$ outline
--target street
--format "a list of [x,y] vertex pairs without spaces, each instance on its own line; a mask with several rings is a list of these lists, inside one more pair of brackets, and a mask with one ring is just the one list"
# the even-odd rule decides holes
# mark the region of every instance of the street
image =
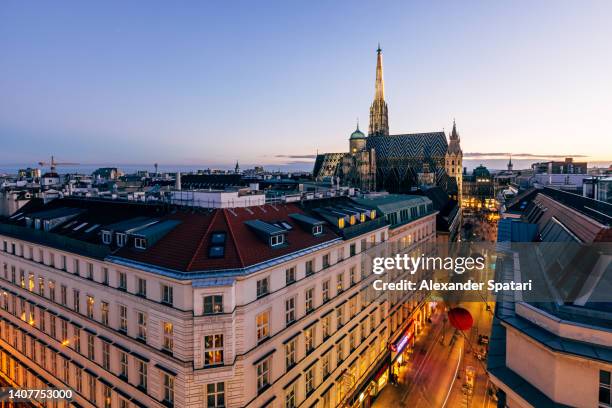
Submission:
[[[398,384],[390,384],[385,387],[372,405],[374,408],[403,407],[429,408],[433,407],[470,408],[496,408],[496,403],[489,389],[490,385],[486,371],[486,344],[479,344],[479,335],[490,336],[494,303],[480,302],[463,302],[457,305],[468,310],[474,319],[474,323],[471,329],[462,332],[449,325],[444,305],[440,305],[416,340],[414,349],[410,358],[401,369]],[[466,227],[462,229],[463,240],[470,242],[488,241],[495,242],[497,233],[496,224],[478,215],[470,215],[464,221]]]

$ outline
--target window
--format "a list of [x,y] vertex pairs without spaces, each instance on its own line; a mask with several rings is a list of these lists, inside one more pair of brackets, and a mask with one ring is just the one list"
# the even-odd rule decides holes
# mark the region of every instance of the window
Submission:
[[296,384],[291,384],[286,391],[285,400],[285,408],[295,408],[296,406]]
[[118,396],[119,404],[119,408],[129,408],[129,404],[127,400],[123,398],[119,397]]
[[311,313],[314,309],[314,288],[310,288],[305,291],[305,309],[306,313]]
[[296,346],[297,340],[294,339],[285,344],[285,353],[286,371],[289,371],[296,363]]
[[354,351],[356,347],[356,330],[352,330],[349,334],[349,346],[350,352]]
[[38,291],[40,296],[44,297],[45,295],[45,288],[44,279],[43,277],[39,277],[38,282]]
[[313,326],[304,330],[306,353],[311,352],[315,347],[315,333],[314,326]]
[[138,311],[137,314],[138,336],[137,334],[138,339],[145,341],[146,341],[147,333],[147,318],[146,313]]
[[61,285],[60,290],[61,305],[67,306],[67,289],[66,285]]
[[60,339],[64,344],[67,340],[68,342],[68,322],[65,320],[61,320],[60,324],[61,330],[61,337]]
[[108,325],[109,321],[109,304],[106,302],[101,302],[101,323],[105,325]]
[[111,244],[112,240],[112,235],[110,231],[103,231],[102,234],[102,239],[103,243],[107,245]]
[[73,307],[74,311],[78,313],[80,310],[80,294],[78,290],[74,289],[73,290]]
[[103,386],[104,408],[111,408],[111,398],[112,392],[110,387],[106,385],[103,385]]
[[306,276],[308,276],[314,273],[314,264],[313,260],[310,260],[305,262],[305,272]]
[[223,313],[223,299],[222,295],[213,295],[209,296],[204,296],[204,314],[210,314]]
[[330,297],[329,289],[330,285],[330,281],[328,280],[327,280],[322,283],[322,299],[323,303],[329,301]]
[[74,330],[74,341],[73,346],[74,344],[74,350],[80,354],[81,348],[80,331],[81,330],[75,327]]
[[73,272],[78,275],[80,272],[80,263],[78,259],[74,259],[73,263],[74,267],[74,271]]
[[48,285],[49,287],[49,297],[51,301],[55,302],[56,297],[55,294],[55,282],[53,281],[49,281]]
[[213,383],[207,384],[206,389],[207,408],[225,408],[225,400],[224,385],[223,381],[218,383]]
[[92,280],[94,280],[94,265],[91,263],[87,263],[87,279]]
[[344,305],[342,305],[336,308],[336,314],[337,328],[340,329],[344,324]]
[[286,318],[286,325],[289,325],[295,322],[296,318],[296,313],[295,296],[285,300]]
[[356,282],[356,266],[352,266],[349,273],[350,275],[350,285],[353,286]]
[[261,313],[256,316],[257,340],[258,342],[268,338],[269,334],[269,312],[268,311]]
[[330,255],[328,254],[324,254],[322,258],[322,262],[323,268],[328,268],[330,265]]
[[258,392],[260,392],[267,388],[270,384],[270,357],[257,365],[257,388]]
[[259,298],[269,294],[269,277],[265,278],[257,281],[256,286],[257,284],[257,298]]
[[345,357],[344,354],[344,342],[342,341],[336,345],[337,356],[337,360],[338,364],[343,361]]
[[62,262],[61,263],[61,269],[65,271],[67,270],[67,260],[65,255],[62,255],[61,258]]
[[352,244],[350,244],[350,255],[351,257],[356,255],[356,244],[354,243]]
[[119,376],[125,379],[129,378],[128,377],[128,358],[127,353],[123,352],[124,351],[119,351]]
[[223,352],[224,354],[223,345],[223,334],[216,334],[214,335],[206,335],[204,338],[204,362],[205,366],[218,365],[223,364]]
[[135,293],[139,296],[146,297],[146,280],[141,278],[137,278],[137,293]]
[[137,237],[135,238],[134,239],[134,245],[136,249],[138,249],[145,250],[147,247],[147,242],[145,238]]
[[95,339],[94,335],[90,334],[87,335],[87,340],[88,358],[93,361],[95,361]]
[[86,314],[88,318],[93,319],[94,317],[94,305],[95,301],[93,296],[87,296],[87,303]]
[[146,390],[147,386],[147,365],[144,361],[138,360],[137,361],[137,367],[138,383],[138,387],[139,387]]
[[76,384],[75,389],[76,387],[77,392],[81,393],[82,391],[82,378],[83,374],[82,373],[82,369],[78,367],[75,367],[75,374]]
[[69,384],[70,382],[70,377],[69,375],[70,371],[69,360],[65,359],[63,359],[62,366],[62,380],[65,384]]
[[104,369],[109,370],[110,368],[110,344],[104,341],[102,343],[102,365]]
[[163,375],[163,397],[164,401],[165,401],[172,404],[174,401],[174,376],[169,375],[165,373]]
[[167,305],[172,305],[173,303],[173,287],[163,284],[161,285],[162,299],[162,303],[169,304]]
[[121,290],[126,291],[127,289],[127,280],[126,273],[122,272],[117,272],[118,276],[118,289]]
[[305,387],[306,393],[307,395],[311,394],[314,390],[314,371],[315,369],[316,368],[312,367],[306,371],[305,378]]
[[163,348],[168,351],[172,351],[173,349],[173,324],[169,322],[164,322],[163,325]]
[[122,247],[126,244],[127,239],[127,235],[124,233],[118,233],[117,232],[116,237],[117,246]]
[[108,268],[104,267],[102,269],[102,282],[104,285],[108,285],[109,283],[109,275]]
[[328,339],[331,335],[331,317],[330,315],[326,315],[326,316],[322,318],[322,325],[323,339]]
[[96,377],[95,377],[91,374],[87,376],[88,380],[89,388],[89,401],[94,403],[95,405],[96,399]]
[[322,377],[325,378],[330,374],[330,353],[326,353],[321,357]]
[[599,375],[599,408],[606,408],[612,406],[611,393],[611,371],[600,370]]
[[319,235],[323,233],[323,226],[321,225],[317,225],[313,227],[312,230],[313,235]]
[[125,333],[127,333],[127,307],[123,305],[119,305],[119,330]]
[[286,269],[286,285],[288,285],[294,283],[296,280],[296,269],[295,267],[291,267],[291,268]]
[[50,336],[54,338],[57,338],[56,333],[56,319],[54,315],[50,315]]
[[343,291],[344,287],[344,279],[343,281],[344,276],[343,272],[342,272],[337,275],[337,293],[341,293]]
[[270,245],[273,247],[281,245],[284,243],[284,235],[282,234],[278,234],[280,235],[274,235],[270,237]]

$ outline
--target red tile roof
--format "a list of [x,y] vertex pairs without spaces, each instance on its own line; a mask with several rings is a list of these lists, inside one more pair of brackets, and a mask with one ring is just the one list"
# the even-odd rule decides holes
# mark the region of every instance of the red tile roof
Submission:
[[[303,229],[288,216],[292,213],[303,213],[299,206],[291,203],[281,205],[267,205],[256,207],[228,209],[217,209],[207,213],[177,212],[164,218],[183,221],[152,246],[144,251],[126,247],[119,250],[115,255],[124,258],[151,265],[185,272],[242,268],[270,260],[338,238],[332,230],[325,227],[323,235],[315,236]],[[257,219],[269,222],[283,221],[294,227],[286,234],[286,245],[278,248],[272,248],[253,232],[244,222]],[[225,254],[223,258],[208,258],[211,237],[214,232],[226,232]]]

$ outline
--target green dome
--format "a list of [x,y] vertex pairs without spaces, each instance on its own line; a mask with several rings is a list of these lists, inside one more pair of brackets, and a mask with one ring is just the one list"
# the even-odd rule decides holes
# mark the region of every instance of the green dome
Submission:
[[365,134],[359,130],[359,128],[357,125],[357,129],[351,134],[350,139],[365,139]]

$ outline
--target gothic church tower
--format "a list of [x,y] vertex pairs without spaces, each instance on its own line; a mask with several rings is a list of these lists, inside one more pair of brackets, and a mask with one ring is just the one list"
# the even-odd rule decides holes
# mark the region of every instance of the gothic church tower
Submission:
[[445,169],[447,174],[451,177],[455,178],[458,190],[458,195],[456,198],[461,205],[462,197],[462,162],[463,156],[460,144],[460,138],[456,128],[455,122],[453,119],[453,127],[449,139],[448,148],[445,159]]
[[389,136],[388,116],[387,105],[384,99],[384,85],[382,59],[382,50],[379,43],[377,51],[377,64],[376,71],[375,94],[374,100],[370,109],[370,120],[368,136]]

